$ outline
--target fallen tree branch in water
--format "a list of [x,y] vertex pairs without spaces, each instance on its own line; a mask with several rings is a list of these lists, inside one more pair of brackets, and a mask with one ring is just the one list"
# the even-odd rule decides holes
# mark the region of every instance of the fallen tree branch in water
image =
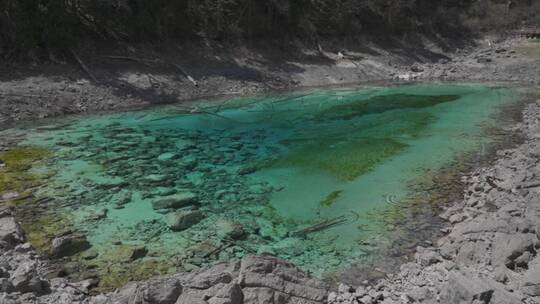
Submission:
[[308,234],[328,229],[337,225],[343,224],[343,223],[347,222],[347,217],[343,215],[338,217],[330,219],[327,219],[323,221],[308,227],[295,231],[291,233],[291,236],[296,237],[304,237]]

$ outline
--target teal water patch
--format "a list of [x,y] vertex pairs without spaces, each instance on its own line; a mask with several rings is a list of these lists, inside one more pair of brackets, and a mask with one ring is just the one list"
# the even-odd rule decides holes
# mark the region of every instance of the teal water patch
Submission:
[[287,259],[301,267],[319,274],[338,269],[366,256],[373,250],[366,239],[386,237],[386,230],[374,214],[411,195],[410,183],[428,170],[436,170],[461,153],[481,150],[490,140],[483,133],[483,128],[493,122],[492,118],[499,106],[515,101],[515,93],[508,89],[473,85],[412,85],[406,86],[327,90],[318,90],[283,95],[202,102],[192,105],[167,106],[143,111],[73,118],[41,127],[6,130],[3,135],[24,134],[24,141],[20,144],[50,151],[50,158],[33,167],[30,172],[47,172],[47,182],[35,188],[34,196],[47,203],[40,216],[60,214],[69,220],[69,230],[85,235],[91,244],[90,250],[73,257],[86,272],[97,272],[105,278],[103,286],[111,286],[132,279],[151,268],[158,273],[183,270],[240,257],[249,253],[271,253]]

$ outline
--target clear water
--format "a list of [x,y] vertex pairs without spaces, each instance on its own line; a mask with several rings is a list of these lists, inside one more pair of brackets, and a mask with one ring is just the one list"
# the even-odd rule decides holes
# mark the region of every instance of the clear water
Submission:
[[[489,140],[483,133],[483,128],[495,123],[492,118],[499,106],[514,101],[516,93],[508,89],[474,85],[411,85],[407,86],[325,90],[292,93],[274,96],[200,102],[193,105],[169,106],[134,112],[78,117],[52,122],[45,126],[5,130],[3,136],[20,136],[22,150],[44,148],[43,157],[32,158],[32,168],[10,169],[34,185],[32,203],[19,204],[22,209],[34,211],[25,217],[25,228],[35,246],[47,252],[50,239],[59,233],[68,231],[84,234],[93,247],[70,258],[82,269],[78,273],[99,273],[105,287],[146,275],[183,270],[234,258],[250,253],[272,253],[287,259],[305,269],[319,274],[341,268],[368,255],[372,249],[368,240],[387,236],[386,222],[381,217],[385,210],[411,195],[410,183],[429,170],[436,170],[460,153],[480,150]],[[154,209],[152,203],[167,197],[190,192],[198,202],[179,209],[199,210],[203,219],[180,231],[172,231],[165,219],[177,209]],[[118,262],[118,257],[130,245],[144,245],[148,251],[146,257]],[[21,184],[0,181],[0,191],[23,190]]]

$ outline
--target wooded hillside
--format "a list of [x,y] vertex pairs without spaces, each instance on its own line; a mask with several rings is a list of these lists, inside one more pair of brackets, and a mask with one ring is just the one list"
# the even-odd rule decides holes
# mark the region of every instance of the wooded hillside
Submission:
[[[517,26],[524,20],[538,18],[540,4],[532,0],[359,0],[137,0],[0,0],[0,57],[9,58],[25,56],[30,52],[38,54],[63,51],[84,40],[100,40],[121,41],[133,43],[144,41],[163,41],[169,39],[249,39],[275,37],[298,38],[316,41],[325,36],[372,34],[394,35],[406,32],[420,32],[426,35],[464,35],[467,26],[483,30],[499,27]],[[500,13],[508,18],[500,18]]]

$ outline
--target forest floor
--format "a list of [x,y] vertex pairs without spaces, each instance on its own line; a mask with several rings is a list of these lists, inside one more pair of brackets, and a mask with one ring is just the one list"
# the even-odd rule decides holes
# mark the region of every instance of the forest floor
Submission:
[[[145,282],[131,283],[111,294],[90,296],[92,280],[74,283],[61,278],[47,278],[41,275],[48,267],[48,261],[40,256],[27,244],[11,209],[0,207],[0,303],[153,303],[160,304],[225,303],[238,304],[261,303],[387,303],[540,303],[540,225],[538,153],[540,144],[540,100],[529,104],[523,112],[522,122],[512,127],[512,131],[520,133],[524,139],[518,146],[497,152],[495,159],[490,165],[475,170],[463,176],[466,186],[462,201],[448,207],[442,215],[449,223],[448,234],[430,247],[417,249],[414,261],[404,264],[399,271],[376,283],[367,282],[358,286],[340,285],[337,290],[303,273],[290,264],[273,257],[246,257],[241,261],[224,264],[190,273],[177,274]],[[397,51],[370,50],[365,52],[310,53],[288,60],[272,60],[243,49],[217,52],[213,61],[204,62],[204,58],[181,61],[148,59],[151,55],[124,58],[82,57],[86,72],[76,65],[57,65],[7,69],[0,78],[0,125],[68,114],[123,110],[222,95],[243,95],[314,86],[347,85],[372,82],[393,84],[420,81],[489,82],[536,88],[540,85],[540,42],[518,38],[501,40],[481,40],[477,45],[452,54],[439,54],[437,62],[427,63],[428,55],[414,59]]]

